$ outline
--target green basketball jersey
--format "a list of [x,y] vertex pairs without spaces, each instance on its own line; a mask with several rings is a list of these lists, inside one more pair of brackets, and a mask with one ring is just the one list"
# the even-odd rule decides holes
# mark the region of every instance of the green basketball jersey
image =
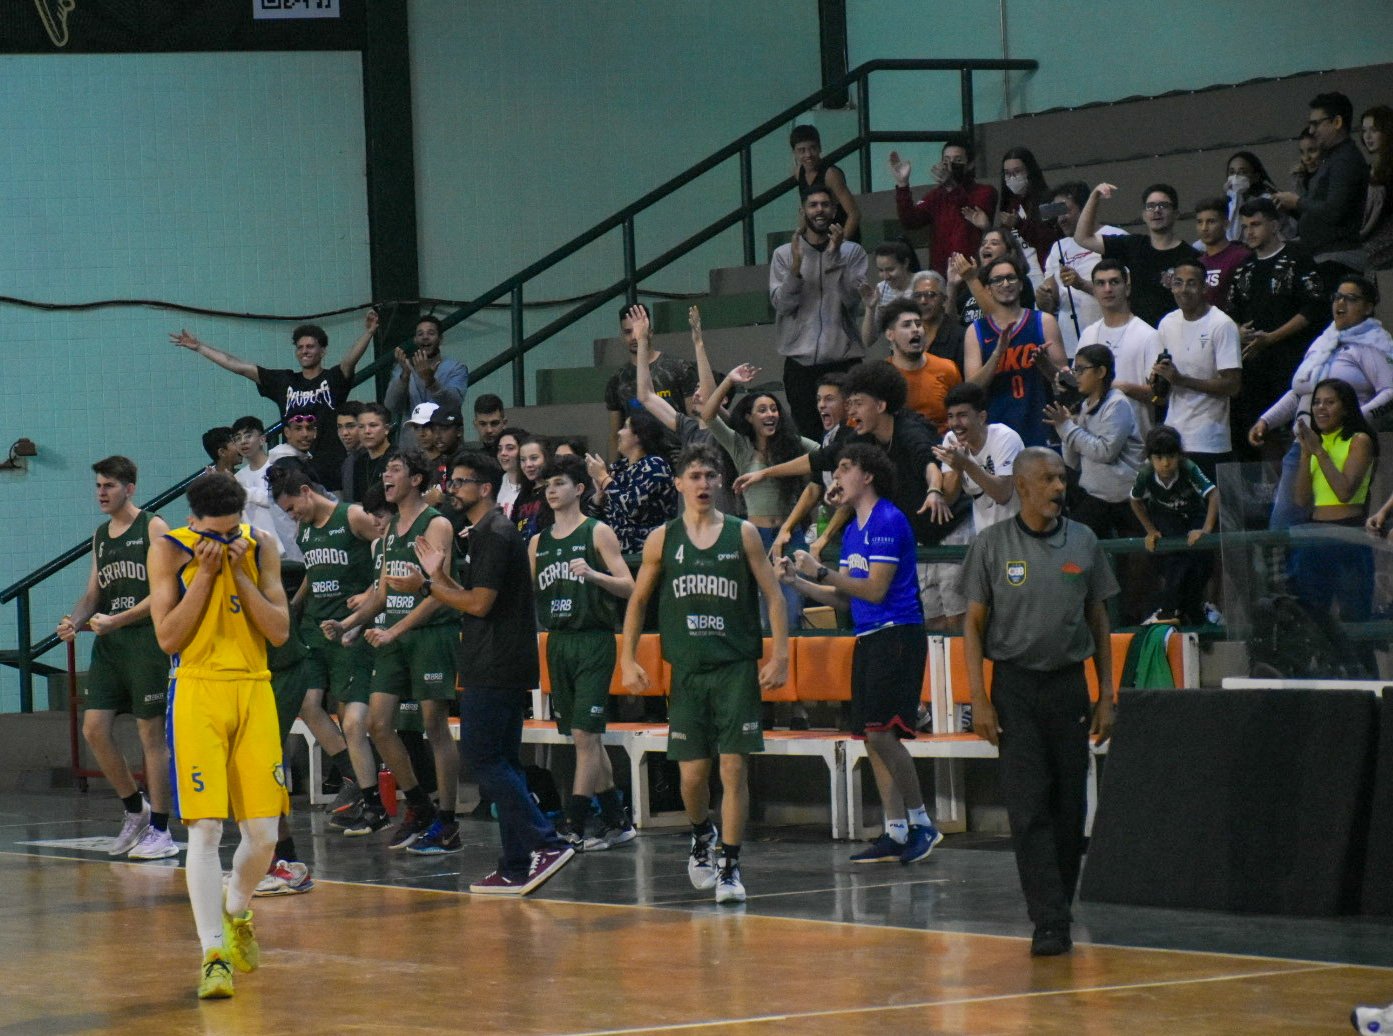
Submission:
[[309,589],[305,602],[304,618],[317,624],[325,620],[344,618],[348,613],[347,598],[363,591],[371,580],[373,572],[370,547],[353,533],[349,523],[349,504],[338,503],[323,527],[317,528],[310,522],[299,525],[296,541],[304,556],[305,576]]
[[[385,572],[389,575],[405,575],[413,568],[420,568],[413,544],[417,538],[424,535],[431,521],[442,516],[434,508],[427,506],[420,513],[405,534],[397,534],[397,521],[393,521],[386,535],[383,551]],[[385,614],[389,626],[410,612],[426,598],[423,594],[406,593],[387,587]],[[458,621],[457,613],[445,608],[438,611],[425,621],[424,626],[451,625]],[[447,559],[447,566],[453,563]]]
[[659,595],[659,627],[664,658],[674,667],[692,671],[762,656],[762,640],[757,586],[745,555],[741,534],[742,519],[725,514],[723,527],[711,548],[699,549],[689,539],[681,516],[666,525]]
[[[384,552],[385,536],[374,541],[371,545],[372,580],[375,585],[381,578],[384,561]],[[371,618],[364,625],[378,628],[382,628],[386,625],[385,613],[380,612]]]
[[[109,521],[97,529],[94,540],[100,612],[113,615],[127,611],[150,595],[146,562],[149,545],[149,513],[141,510],[128,529],[118,537],[111,537]],[[130,627],[150,625],[152,620],[148,616]]]
[[608,572],[595,544],[596,519],[586,518],[568,537],[555,537],[551,528],[539,534],[536,555],[536,602],[539,622],[543,628],[551,631],[614,630],[619,618],[619,599],[599,586],[573,576],[570,571],[570,560],[583,558],[591,568],[601,572]]

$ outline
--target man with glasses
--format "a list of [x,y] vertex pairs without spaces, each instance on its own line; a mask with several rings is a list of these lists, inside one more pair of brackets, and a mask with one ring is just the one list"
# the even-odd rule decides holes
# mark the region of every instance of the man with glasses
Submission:
[[1228,312],[1239,327],[1243,361],[1243,387],[1231,403],[1235,450],[1243,460],[1260,460],[1259,450],[1247,441],[1246,431],[1285,393],[1306,350],[1326,321],[1329,304],[1324,285],[1311,255],[1299,244],[1289,244],[1282,240],[1279,212],[1270,198],[1256,198],[1244,203],[1239,212],[1245,242],[1254,254],[1236,270],[1231,288]]
[[1173,232],[1178,208],[1178,193],[1172,185],[1161,183],[1148,186],[1142,194],[1143,208],[1142,216],[1147,228],[1147,234],[1104,235],[1100,233],[1097,212],[1102,199],[1111,198],[1118,187],[1102,182],[1092,190],[1078,218],[1074,238],[1078,245],[1124,263],[1130,272],[1132,310],[1138,317],[1155,327],[1166,314],[1176,307],[1170,288],[1171,271],[1180,260],[1197,257],[1196,251]]
[[962,351],[964,330],[957,320],[948,318],[946,311],[947,289],[945,278],[935,270],[916,272],[911,281],[910,297],[919,306],[927,354],[952,361],[962,373],[963,357]]
[[[169,335],[172,344],[190,350],[231,372],[243,376],[257,385],[259,394],[275,403],[284,422],[297,413],[314,417],[321,428],[334,426],[336,411],[350,393],[355,368],[378,329],[378,314],[370,309],[365,316],[363,333],[337,365],[326,368],[323,363],[329,338],[324,329],[314,324],[299,325],[291,334],[299,370],[266,368],[246,361],[204,342],[185,330]],[[337,436],[325,436],[314,462],[315,471],[324,487],[337,491],[340,487],[341,469],[345,454]]]
[[1310,101],[1307,125],[1322,153],[1321,162],[1301,195],[1286,190],[1272,196],[1279,209],[1297,216],[1298,238],[1312,254],[1325,284],[1334,286],[1343,275],[1363,272],[1366,260],[1360,246],[1360,234],[1369,179],[1369,167],[1349,134],[1353,118],[1352,102],[1343,93],[1321,93]]

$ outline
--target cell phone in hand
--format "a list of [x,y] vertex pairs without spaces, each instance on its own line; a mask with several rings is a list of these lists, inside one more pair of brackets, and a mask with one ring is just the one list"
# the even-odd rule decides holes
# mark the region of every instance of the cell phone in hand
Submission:
[[1056,220],[1068,215],[1069,207],[1067,203],[1061,202],[1052,202],[1039,205],[1039,219],[1046,220]]

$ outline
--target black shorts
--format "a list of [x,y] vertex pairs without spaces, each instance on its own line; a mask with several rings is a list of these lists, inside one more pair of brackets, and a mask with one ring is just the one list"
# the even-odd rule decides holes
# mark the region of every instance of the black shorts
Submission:
[[926,631],[922,625],[897,625],[858,636],[853,655],[851,685],[851,729],[853,734],[863,737],[867,732],[892,731],[902,738],[914,738],[927,656]]

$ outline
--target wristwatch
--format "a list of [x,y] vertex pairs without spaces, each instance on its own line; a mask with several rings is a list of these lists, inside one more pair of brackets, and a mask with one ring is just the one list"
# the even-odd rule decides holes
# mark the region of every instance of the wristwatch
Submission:
[[829,573],[829,568],[825,565],[819,565],[814,577],[814,581],[820,583],[826,578]]
[[431,595],[432,585],[432,580],[428,577],[423,580],[420,593],[424,597],[428,597]]

